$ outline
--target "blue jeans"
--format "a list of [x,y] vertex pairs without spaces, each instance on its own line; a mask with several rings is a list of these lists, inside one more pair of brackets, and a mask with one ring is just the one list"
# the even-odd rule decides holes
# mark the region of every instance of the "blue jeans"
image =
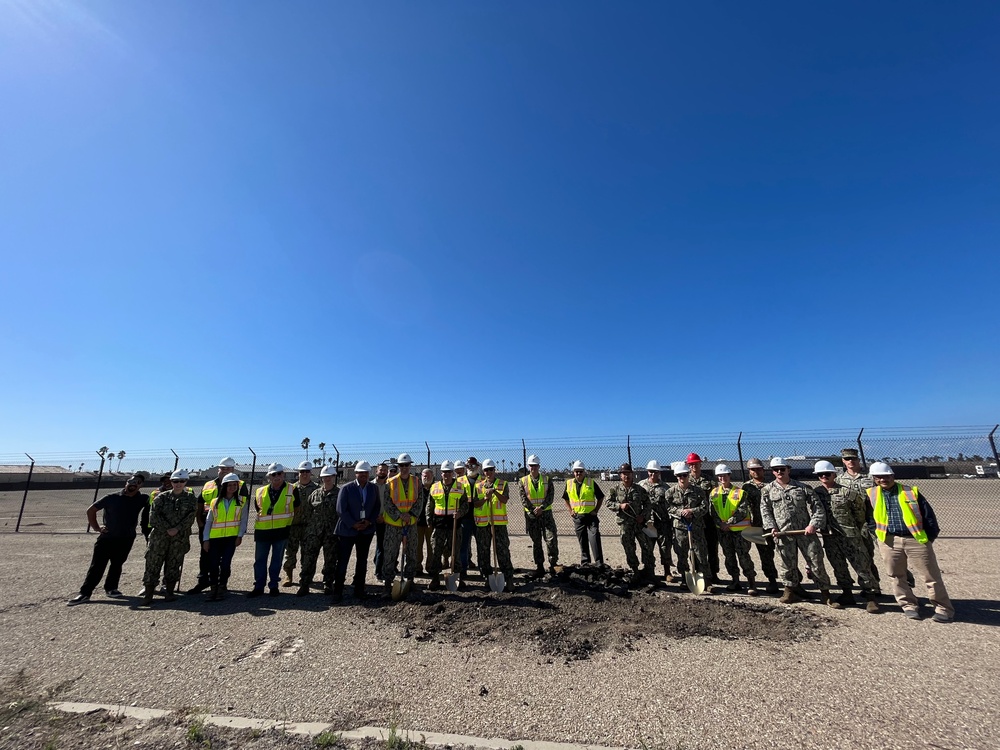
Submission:
[[[279,585],[279,580],[287,539],[281,539],[273,541],[255,541],[254,580],[254,590],[264,591],[265,577],[269,578],[269,587],[276,590]],[[268,553],[272,555],[268,565]]]

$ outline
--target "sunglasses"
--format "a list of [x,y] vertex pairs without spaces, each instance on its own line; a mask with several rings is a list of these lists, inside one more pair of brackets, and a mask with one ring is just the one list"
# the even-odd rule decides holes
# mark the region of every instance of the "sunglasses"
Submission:
[[174,484],[182,484],[186,483],[186,480],[171,480],[171,483]]
[[775,473],[783,473],[788,471],[788,467],[772,467],[772,471]]
[[832,472],[825,472],[817,475],[821,478],[826,477],[831,477],[836,476],[836,474]]

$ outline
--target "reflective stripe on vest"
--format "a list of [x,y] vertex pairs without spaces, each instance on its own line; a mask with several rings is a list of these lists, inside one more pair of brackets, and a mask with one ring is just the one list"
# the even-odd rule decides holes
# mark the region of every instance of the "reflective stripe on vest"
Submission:
[[[506,508],[507,504],[500,495],[496,495],[480,507],[473,507],[475,522],[477,526],[488,526],[492,515],[494,525],[506,526],[508,521]],[[486,479],[478,483],[477,488],[482,496],[486,494]],[[508,485],[504,480],[497,480],[495,486],[499,493]]]
[[[904,523],[910,533],[916,541],[925,545],[929,539],[927,534],[924,530],[918,502],[918,489],[915,485],[909,490],[899,484],[898,500],[901,508]],[[880,486],[867,489],[867,494],[873,507],[873,514],[876,527],[876,536],[884,543],[888,528],[888,513],[884,495]]]
[[[206,503],[210,503],[219,496],[219,488],[217,480],[211,480],[203,486],[201,493],[202,498]],[[245,483],[244,480],[239,480],[237,495],[239,495],[243,488]]]
[[228,511],[225,506],[225,502],[216,497],[211,502],[209,509],[209,514],[212,520],[212,524],[209,533],[209,538],[238,537],[241,524],[242,508],[243,506],[238,495],[232,499]]
[[572,511],[578,514],[587,514],[595,511],[597,504],[595,493],[594,479],[586,478],[583,482],[578,495],[577,492],[576,481],[572,479],[566,481],[566,490],[569,497]]
[[270,492],[270,483],[258,489],[256,494],[257,504],[260,509],[255,526],[255,530],[266,530],[277,529],[290,526],[293,514],[291,506],[292,502],[291,484],[285,483],[276,502],[271,503]]
[[[713,489],[710,496],[720,519],[725,522],[734,515],[744,496],[744,491],[740,488],[732,487],[728,492],[720,485]],[[729,525],[731,530],[739,531],[750,526],[750,518],[742,520]]]
[[[530,474],[520,480],[526,495],[535,508],[542,507],[549,510],[551,507],[551,502],[547,507],[545,504],[545,499],[547,488],[546,476],[539,475],[538,489],[534,488]],[[526,514],[530,512],[528,509],[524,508]]]
[[471,504],[477,497],[476,490],[477,484],[471,481],[467,474],[456,478],[455,484],[464,488]]
[[453,483],[446,497],[445,489],[443,483],[439,481],[433,484],[430,491],[431,497],[434,503],[434,515],[439,516],[452,516],[456,514],[461,498],[465,491],[464,489],[457,481]]
[[[418,490],[416,478],[412,475],[407,478],[408,491],[404,495],[403,484],[398,474],[387,480],[390,493],[390,499],[394,506],[402,513],[409,513],[416,502]],[[385,523],[399,527],[403,525],[401,519],[394,519],[388,514],[384,514]],[[416,523],[415,517],[409,525]]]

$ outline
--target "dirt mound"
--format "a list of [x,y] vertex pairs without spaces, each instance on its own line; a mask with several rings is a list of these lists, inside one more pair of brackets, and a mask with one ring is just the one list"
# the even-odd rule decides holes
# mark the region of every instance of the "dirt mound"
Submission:
[[733,601],[680,593],[676,587],[636,589],[620,571],[568,568],[554,580],[523,586],[516,594],[489,594],[472,581],[473,591],[454,594],[422,591],[403,603],[369,609],[369,613],[383,623],[399,626],[401,637],[463,646],[478,643],[499,643],[520,649],[532,642],[540,655],[577,660],[606,649],[631,650],[652,636],[671,638],[705,637],[728,640],[788,641],[819,637],[820,629],[836,621],[797,608],[777,607],[766,601]]

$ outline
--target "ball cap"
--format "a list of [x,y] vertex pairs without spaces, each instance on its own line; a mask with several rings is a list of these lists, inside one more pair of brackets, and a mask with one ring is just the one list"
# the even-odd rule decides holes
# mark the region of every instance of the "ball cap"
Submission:
[[629,473],[633,472],[631,464],[626,462],[620,465],[618,469],[619,473]]
[[859,459],[859,453],[857,449],[853,448],[845,448],[840,451],[841,458],[848,458]]

